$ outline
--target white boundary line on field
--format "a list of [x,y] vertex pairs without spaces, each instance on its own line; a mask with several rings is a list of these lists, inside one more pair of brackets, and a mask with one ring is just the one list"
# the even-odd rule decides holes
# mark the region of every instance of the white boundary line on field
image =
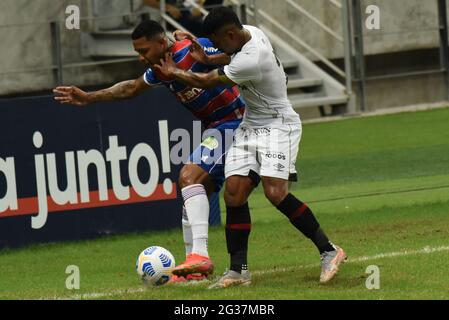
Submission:
[[[398,257],[415,255],[426,254],[437,252],[449,251],[449,246],[432,247],[427,246],[422,249],[416,250],[407,250],[395,252],[383,253],[371,256],[363,256],[351,259],[350,257],[345,263],[355,263],[386,258]],[[281,271],[281,272],[285,272],[294,271],[300,269],[307,269],[311,268],[320,267],[319,262],[314,264],[284,268],[277,268],[260,271],[251,272],[254,275],[262,275],[274,273]]]
[[448,108],[449,102],[447,101],[439,101],[441,102],[427,103],[397,107],[393,107],[378,109],[373,111],[361,112],[351,115],[331,116],[319,118],[305,119],[301,122],[304,124],[316,123],[331,122],[350,119],[371,117],[373,116],[390,115],[394,114],[415,112],[431,110]]
[[[424,254],[429,254],[439,252],[449,251],[449,246],[431,247],[427,246],[417,250],[406,250],[379,254],[371,256],[362,256],[347,260],[346,263],[356,263],[387,258],[391,258]],[[83,299],[93,299],[111,297],[116,295],[140,293],[147,291],[143,286],[139,288],[135,288],[124,290],[116,290],[108,292],[91,293],[75,295],[64,298],[62,297],[55,297],[52,299],[72,299],[76,300]],[[260,271],[256,271],[251,274],[255,275],[263,275],[280,272],[289,272],[301,269],[317,268],[321,266],[318,262],[317,264],[302,265],[285,268],[276,268]],[[40,298],[43,299],[50,299],[48,298]]]

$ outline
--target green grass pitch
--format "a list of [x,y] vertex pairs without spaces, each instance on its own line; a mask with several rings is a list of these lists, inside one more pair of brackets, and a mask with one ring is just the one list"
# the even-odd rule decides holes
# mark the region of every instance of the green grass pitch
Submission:
[[[43,299],[64,298],[91,299],[248,299],[449,299],[449,279],[447,273],[449,262],[449,108],[430,111],[351,119],[333,122],[304,125],[299,157],[297,164],[301,182],[292,185],[292,193],[310,205],[329,237],[348,252],[349,259],[335,279],[325,285],[319,285],[320,262],[318,252],[311,243],[291,226],[286,218],[269,204],[259,186],[250,199],[253,223],[249,252],[249,265],[253,275],[252,286],[230,288],[223,290],[207,290],[207,284],[167,286],[144,288],[135,272],[135,261],[139,252],[150,245],[158,245],[168,248],[180,263],[184,254],[181,229],[110,237],[91,241],[38,245],[16,250],[0,250],[0,299]],[[223,227],[215,227],[210,230],[210,253],[216,265],[216,275],[221,274],[228,265]],[[80,267],[80,290],[67,290],[65,284],[68,275],[64,272],[69,264]],[[369,265],[378,266],[380,271],[380,289],[368,290],[364,284],[369,276],[366,270]]]

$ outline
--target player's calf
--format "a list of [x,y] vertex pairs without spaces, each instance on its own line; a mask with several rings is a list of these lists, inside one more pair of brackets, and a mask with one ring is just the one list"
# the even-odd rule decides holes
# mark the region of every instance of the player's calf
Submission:
[[323,283],[333,278],[339,269],[339,265],[346,259],[346,255],[342,249],[333,245],[321,228],[316,218],[310,208],[290,193],[287,196],[277,207],[282,213],[287,216],[292,224],[315,244],[320,253],[322,262],[322,273],[319,281]]

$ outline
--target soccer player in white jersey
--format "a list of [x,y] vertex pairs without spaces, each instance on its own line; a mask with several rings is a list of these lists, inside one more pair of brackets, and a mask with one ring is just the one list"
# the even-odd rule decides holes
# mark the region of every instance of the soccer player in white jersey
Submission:
[[[289,192],[289,181],[296,180],[296,171],[295,166],[302,129],[299,116],[293,109],[287,95],[287,79],[282,65],[276,56],[268,38],[260,29],[252,26],[243,26],[234,12],[228,8],[218,8],[211,11],[204,21],[203,28],[216,47],[229,55],[229,63],[223,68],[214,70],[208,73],[193,73],[178,69],[168,54],[156,68],[162,72],[194,87],[209,88],[224,84],[237,84],[247,104],[247,108],[242,122],[236,132],[233,144],[226,157],[225,172],[226,234],[227,246],[231,261],[230,269],[210,288],[223,288],[228,286],[249,284],[251,280],[247,265],[247,252],[251,223],[248,201],[249,194],[261,181],[265,195],[270,202],[289,219],[292,224],[316,245],[321,255],[322,267],[320,282],[325,283],[332,279],[338,271],[340,265],[346,258],[345,252],[330,241],[321,228],[310,208]],[[208,64],[208,58],[197,44],[193,49],[196,59]],[[184,37],[193,38],[187,32]]]

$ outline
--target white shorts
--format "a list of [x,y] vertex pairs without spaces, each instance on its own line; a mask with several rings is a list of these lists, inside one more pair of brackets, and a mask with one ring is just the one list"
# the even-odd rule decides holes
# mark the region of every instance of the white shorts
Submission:
[[225,178],[235,175],[246,176],[254,175],[279,178],[296,182],[297,174],[295,165],[298,152],[299,143],[301,138],[302,128],[301,124],[295,125],[286,125],[280,126],[252,128],[242,124],[235,131],[234,141],[229,150],[226,156],[225,165]]

